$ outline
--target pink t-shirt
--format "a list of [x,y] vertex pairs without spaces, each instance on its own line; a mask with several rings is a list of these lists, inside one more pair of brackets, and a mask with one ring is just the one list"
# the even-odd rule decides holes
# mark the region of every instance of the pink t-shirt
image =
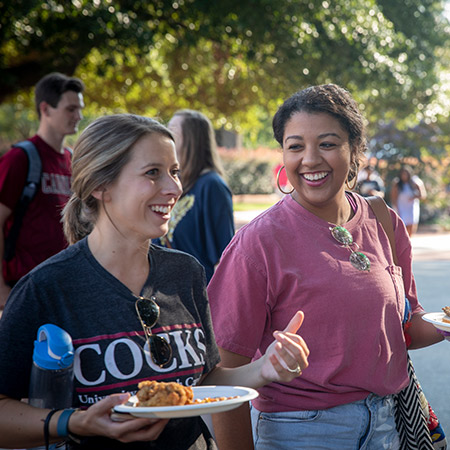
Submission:
[[208,291],[216,339],[219,346],[229,351],[256,359],[260,357],[273,340],[273,331],[284,329],[296,311],[301,309],[305,314],[304,322],[298,332],[305,340],[310,350],[309,365],[300,376],[290,383],[272,383],[260,389],[260,395],[254,402],[257,409],[268,412],[324,409],[362,399],[373,393],[383,396],[397,392],[407,384],[406,347],[401,323],[403,315],[405,292],[414,313],[423,310],[418,302],[415,284],[411,269],[411,244],[404,225],[395,213],[391,211],[395,232],[397,254],[400,266],[394,266],[387,235],[363,198],[353,194],[357,208],[355,215],[345,226],[351,233],[360,250],[371,260],[371,272],[360,272],[349,263],[350,252],[333,239],[329,228],[334,225],[315,216],[288,196],[239,230],[223,254],[219,265],[208,287]]

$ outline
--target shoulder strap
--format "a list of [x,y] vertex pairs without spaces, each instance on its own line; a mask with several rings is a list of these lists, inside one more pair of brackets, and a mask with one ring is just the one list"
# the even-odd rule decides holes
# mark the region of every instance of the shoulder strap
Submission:
[[368,197],[364,197],[373,211],[377,219],[381,224],[388,237],[390,244],[393,260],[396,265],[398,264],[397,260],[394,230],[390,213],[388,208],[385,202],[382,197],[376,196],[372,196]]
[[14,147],[20,148],[26,153],[28,160],[28,168],[26,181],[22,192],[20,200],[14,212],[14,222],[4,242],[4,259],[9,262],[13,257],[15,253],[15,247],[22,223],[25,214],[29,204],[36,194],[41,181],[42,165],[41,160],[37,149],[31,141],[26,140],[15,144]]
[[21,199],[29,198],[31,200],[37,192],[37,188],[40,182],[42,170],[42,165],[40,157],[37,149],[34,144],[30,141],[26,140],[27,141],[22,141],[14,145],[14,147],[18,147],[22,149],[26,154],[28,159],[28,168],[27,177],[24,189],[22,193]]

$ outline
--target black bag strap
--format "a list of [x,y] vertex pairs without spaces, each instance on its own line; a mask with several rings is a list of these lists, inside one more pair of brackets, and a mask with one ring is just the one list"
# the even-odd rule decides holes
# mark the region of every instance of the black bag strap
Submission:
[[20,200],[14,212],[14,222],[5,240],[3,260],[9,261],[14,257],[15,251],[15,246],[26,211],[30,203],[36,194],[41,181],[42,165],[40,157],[37,149],[31,141],[26,140],[18,143],[13,146],[20,148],[24,151],[28,159],[28,168],[26,181],[22,192]]

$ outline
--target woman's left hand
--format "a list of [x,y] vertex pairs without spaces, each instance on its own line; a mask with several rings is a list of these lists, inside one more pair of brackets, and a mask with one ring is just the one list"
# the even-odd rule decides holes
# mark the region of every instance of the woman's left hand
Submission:
[[304,318],[304,313],[298,310],[287,326],[283,331],[275,331],[274,334],[275,341],[269,346],[263,357],[263,363],[261,369],[261,374],[264,379],[271,381],[279,381],[288,382],[301,375],[302,371],[308,366],[309,349],[302,337],[296,334],[302,323]]

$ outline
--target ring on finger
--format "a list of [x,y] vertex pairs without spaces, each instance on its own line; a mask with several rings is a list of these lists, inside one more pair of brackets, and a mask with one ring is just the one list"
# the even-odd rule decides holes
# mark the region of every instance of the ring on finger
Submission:
[[297,367],[294,369],[290,369],[292,368],[287,367],[287,370],[292,373],[298,374],[298,375],[302,373],[301,369],[299,364],[297,362]]

